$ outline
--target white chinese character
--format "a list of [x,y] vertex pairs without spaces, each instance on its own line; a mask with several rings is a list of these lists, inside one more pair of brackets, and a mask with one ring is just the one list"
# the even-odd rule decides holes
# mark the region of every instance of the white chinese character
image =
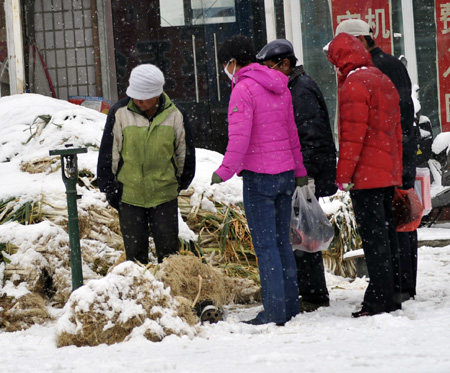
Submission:
[[450,123],[450,94],[445,94],[445,103],[446,115],[446,119],[447,123]]
[[443,77],[446,78],[447,78],[447,77],[450,73],[450,67],[443,73]]
[[450,20],[450,3],[444,3],[446,4],[441,4],[441,16],[440,21],[443,21],[444,23],[444,28],[441,32],[444,34],[446,34],[450,32],[450,30],[448,27],[448,23]]
[[373,38],[376,39],[380,33],[383,39],[387,39],[390,35],[390,31],[386,29],[386,20],[385,9],[375,9],[375,15],[372,11],[372,8],[368,8],[368,13],[366,17],[367,22],[374,31]]
[[347,10],[345,15],[343,15],[337,16],[337,22],[338,24],[345,20],[352,19],[361,19],[361,14],[351,14],[350,11]]

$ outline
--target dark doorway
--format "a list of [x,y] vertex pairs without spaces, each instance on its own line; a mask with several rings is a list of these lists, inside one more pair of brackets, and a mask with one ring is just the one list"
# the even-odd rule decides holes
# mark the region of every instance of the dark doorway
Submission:
[[157,65],[163,72],[166,78],[165,91],[172,100],[184,108],[190,117],[197,146],[224,153],[227,142],[227,109],[231,85],[216,57],[221,43],[229,37],[236,34],[245,34],[254,38],[257,49],[263,46],[266,40],[263,1],[207,0],[152,0],[144,2],[131,0],[112,0],[118,88],[118,97],[123,97],[128,84],[128,77],[133,67],[147,62]]

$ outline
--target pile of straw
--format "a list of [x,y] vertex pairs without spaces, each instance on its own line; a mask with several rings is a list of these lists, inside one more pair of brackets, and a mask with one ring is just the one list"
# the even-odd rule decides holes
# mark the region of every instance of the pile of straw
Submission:
[[356,268],[354,260],[343,260],[344,254],[350,251],[360,249],[361,247],[361,238],[358,232],[355,218],[350,198],[348,193],[343,193],[339,192],[335,195],[330,197],[330,201],[340,206],[333,214],[328,217],[334,229],[335,234],[328,250],[322,252],[325,266],[329,272],[339,276],[352,278],[356,277]]
[[0,296],[0,328],[1,328],[8,332],[12,332],[26,329],[35,324],[41,324],[52,319],[46,308],[46,300],[40,295],[36,293],[29,293],[18,298],[8,297],[5,295]]
[[180,336],[186,335],[190,337],[196,335],[196,330],[193,326],[198,322],[198,318],[189,306],[187,301],[180,301],[172,297],[169,290],[147,270],[131,262],[126,262],[119,265],[104,278],[90,281],[84,286],[73,292],[66,305],[64,315],[58,320],[57,329],[57,347],[72,345],[79,346],[94,346],[104,343],[109,345],[123,341],[134,335],[141,335],[154,342],[162,340],[165,336],[174,334]]
[[165,285],[170,287],[173,296],[183,296],[192,302],[192,308],[197,303],[205,301],[212,301],[215,306],[220,308],[227,304],[234,303],[249,303],[260,299],[259,286],[249,279],[230,278],[222,271],[208,264],[203,263],[199,258],[192,255],[174,255],[165,259],[161,265],[155,272],[155,276],[162,281]]

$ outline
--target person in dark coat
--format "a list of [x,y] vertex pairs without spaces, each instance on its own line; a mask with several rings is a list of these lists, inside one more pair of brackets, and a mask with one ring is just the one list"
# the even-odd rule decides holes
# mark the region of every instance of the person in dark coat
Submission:
[[[297,60],[291,43],[285,39],[277,39],[267,44],[256,56],[258,62],[262,63],[271,68],[282,72],[289,77],[288,86],[292,95],[295,119],[301,144],[304,163],[307,171],[308,177],[314,186],[316,198],[333,195],[338,190],[335,184],[336,170],[336,150],[331,129],[328,111],[322,92],[314,80],[306,74],[303,65],[296,66]],[[297,273],[302,311],[313,311],[322,306],[329,306],[329,295],[326,285],[323,261],[321,252],[311,253],[296,250],[295,255],[297,267]]]
[[401,308],[400,287],[400,279],[397,269],[399,256],[395,221],[393,216],[392,201],[395,187],[402,184],[402,133],[400,117],[399,95],[391,80],[377,68],[373,66],[370,54],[363,46],[356,37],[346,33],[340,33],[330,42],[327,57],[335,67],[340,81],[339,108],[339,156],[336,181],[342,190],[349,190],[366,260],[369,277],[369,283],[365,292],[361,310],[353,313],[352,317],[370,316],[381,313],[394,311]]
[[[336,35],[343,32],[356,36],[371,54],[373,64],[389,77],[394,84],[400,96],[401,121],[403,137],[403,162],[402,189],[408,189],[413,188],[416,176],[416,159],[417,147],[414,126],[414,106],[411,95],[412,91],[410,78],[407,70],[405,66],[400,60],[393,56],[384,52],[376,44],[372,36],[372,31],[368,23],[358,19],[342,21],[336,28]],[[398,239],[400,250],[401,289],[403,301],[407,300],[416,295],[417,263],[417,230],[410,232],[397,232]]]
[[120,226],[125,248],[126,259],[146,264],[150,261],[148,253],[150,229],[155,244],[158,262],[162,262],[164,258],[177,253],[179,248],[178,227],[178,203],[177,198],[180,190],[188,188],[195,174],[195,148],[191,129],[186,115],[183,110],[175,105],[163,90],[165,79],[163,74],[157,66],[149,64],[143,64],[134,68],[131,73],[126,97],[115,103],[108,113],[100,147],[97,168],[97,177],[100,190],[106,194],[106,199],[112,207],[118,210]]

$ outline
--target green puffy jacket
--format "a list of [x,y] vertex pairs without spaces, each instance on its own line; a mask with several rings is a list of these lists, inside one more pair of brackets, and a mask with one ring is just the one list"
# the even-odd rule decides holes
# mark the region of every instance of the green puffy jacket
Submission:
[[[123,99],[111,108],[105,128],[99,155],[98,170],[99,189],[106,193],[113,193],[118,190],[122,191],[121,201],[135,206],[150,208],[175,199],[178,195],[179,189],[186,189],[193,177],[195,158],[189,155],[183,115],[164,92],[160,99],[160,107],[154,117],[150,120],[145,116],[130,98]],[[186,186],[186,159],[190,162],[188,167],[191,171]]]

